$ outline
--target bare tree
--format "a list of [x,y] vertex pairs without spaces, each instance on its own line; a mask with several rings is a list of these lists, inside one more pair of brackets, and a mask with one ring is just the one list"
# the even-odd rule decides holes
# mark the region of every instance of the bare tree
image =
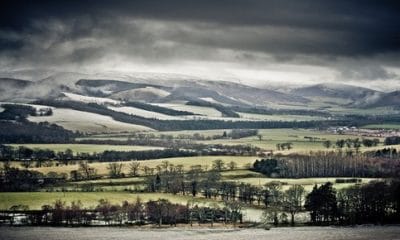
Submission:
[[329,140],[327,140],[323,142],[323,146],[328,149],[332,146],[332,142]]
[[228,168],[231,170],[235,170],[237,167],[237,163],[233,161],[232,161],[228,163]]
[[129,174],[132,176],[137,176],[139,175],[140,163],[141,162],[136,161],[132,161],[129,165]]
[[216,159],[218,160],[214,160],[212,164],[212,166],[213,170],[220,171],[222,171],[224,169],[224,165],[225,165],[223,161],[220,159]]
[[299,185],[294,185],[289,188],[289,189],[285,191],[284,198],[283,206],[284,210],[290,213],[291,217],[291,224],[294,225],[294,221],[295,215],[296,214],[300,211],[301,211],[305,196],[305,190],[303,186]]
[[92,179],[96,177],[96,172],[97,172],[95,168],[90,167],[88,163],[84,161],[82,161],[79,163],[79,167],[78,171],[83,175],[85,179]]
[[109,163],[108,167],[107,167],[109,171],[109,176],[113,178],[121,177],[122,176],[122,172],[123,164],[121,163]]

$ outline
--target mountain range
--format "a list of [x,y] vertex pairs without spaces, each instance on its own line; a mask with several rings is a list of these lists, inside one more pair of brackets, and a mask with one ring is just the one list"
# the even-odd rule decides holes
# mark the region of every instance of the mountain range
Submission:
[[357,86],[327,83],[294,88],[286,92],[264,88],[259,88],[232,82],[197,79],[186,76],[147,74],[130,75],[118,74],[86,74],[65,72],[52,74],[42,79],[34,80],[27,80],[8,77],[0,78],[0,101],[17,102],[28,102],[40,99],[50,99],[60,97],[63,92],[69,92],[86,96],[99,97],[104,97],[116,100],[137,101],[149,103],[168,103],[192,101],[205,101],[222,105],[267,107],[283,105],[306,105],[318,101],[350,107],[359,107],[364,108],[390,106],[397,106],[400,102],[400,91],[393,91],[388,93]]

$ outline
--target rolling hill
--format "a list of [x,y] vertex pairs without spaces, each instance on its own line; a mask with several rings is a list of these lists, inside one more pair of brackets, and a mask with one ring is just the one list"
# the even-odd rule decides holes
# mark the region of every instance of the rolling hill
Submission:
[[331,84],[320,84],[298,88],[291,91],[292,94],[308,98],[318,97],[337,98],[353,100],[354,101],[362,99],[367,97],[372,96],[380,92],[370,89],[356,86],[341,84],[335,84],[329,83]]

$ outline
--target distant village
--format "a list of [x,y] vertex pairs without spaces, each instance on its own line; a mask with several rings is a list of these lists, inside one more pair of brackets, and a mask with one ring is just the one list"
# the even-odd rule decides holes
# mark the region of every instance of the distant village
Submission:
[[400,130],[396,129],[370,129],[358,128],[354,126],[350,127],[346,126],[340,126],[338,127],[329,127],[327,130],[328,132],[336,134],[340,134],[353,135],[365,137],[383,137],[381,138],[396,136],[400,136]]

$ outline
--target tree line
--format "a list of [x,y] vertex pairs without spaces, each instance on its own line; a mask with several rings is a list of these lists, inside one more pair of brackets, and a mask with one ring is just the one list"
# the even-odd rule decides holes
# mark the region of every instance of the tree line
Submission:
[[[276,225],[289,224],[295,225],[297,214],[308,211],[310,225],[320,225],[391,224],[400,222],[400,181],[377,181],[362,185],[357,185],[337,191],[330,182],[319,185],[315,185],[311,192],[307,193],[302,185],[293,185],[286,190],[282,190],[282,184],[278,182],[272,182],[264,185],[261,199],[264,209],[262,222]],[[174,204],[165,199],[161,199],[154,201],[143,202],[138,198],[132,203],[125,201],[121,204],[113,204],[106,200],[101,199],[96,207],[89,209],[83,208],[80,201],[72,202],[69,206],[58,199],[53,205],[43,205],[41,210],[29,211],[29,207],[21,205],[12,206],[9,211],[0,212],[4,219],[8,219],[11,225],[15,219],[11,216],[17,213],[26,215],[24,223],[30,225],[78,226],[98,224],[117,225],[133,225],[156,224],[160,226],[164,224],[175,225],[179,223],[187,224],[200,223],[208,223],[211,227],[215,223],[219,222],[235,224],[243,220],[242,210],[245,205],[241,201],[232,199],[223,201],[222,208],[216,204],[209,206],[200,206],[194,201],[189,201],[186,205]]]
[[88,226],[101,224],[122,226],[123,225],[135,225],[139,226],[152,224],[160,226],[165,225],[175,226],[178,224],[210,224],[211,227],[215,223],[235,224],[242,221],[243,216],[241,206],[235,203],[227,202],[220,208],[216,203],[212,207],[204,206],[200,206],[195,202],[191,201],[186,204],[180,204],[172,203],[166,199],[152,200],[145,202],[138,198],[132,202],[124,201],[120,204],[114,204],[105,199],[101,199],[94,208],[84,208],[80,201],[72,201],[69,206],[64,202],[58,199],[53,205],[43,205],[40,210],[29,210],[28,206],[20,205],[12,206],[9,211],[1,211],[0,215],[3,215],[11,226],[14,222],[13,214],[18,213],[26,216],[22,224],[29,225],[71,226]]
[[399,154],[396,148],[384,148],[374,151],[369,151],[365,152],[365,155],[372,156],[372,157],[385,158],[397,159],[399,158]]
[[137,151],[119,151],[107,150],[100,153],[75,153],[70,149],[63,151],[55,151],[47,149],[41,149],[35,148],[33,149],[22,146],[16,147],[0,144],[0,160],[5,161],[15,160],[24,161],[37,161],[37,167],[41,167],[40,163],[49,160],[57,160],[66,165],[68,165],[70,161],[83,160],[106,162],[119,161],[142,160],[177,157],[183,157],[196,156],[201,153],[193,151],[174,149],[161,149]]
[[0,144],[0,161],[10,161],[14,160],[23,162],[24,166],[31,167],[33,163],[36,163],[36,167],[41,167],[44,162],[55,160],[62,164],[67,165],[80,160],[87,160],[93,162],[106,162],[155,159],[178,157],[185,157],[209,155],[210,156],[214,155],[243,156],[255,156],[261,148],[247,145],[242,145],[234,146],[218,144],[207,145],[203,144],[169,144],[160,145],[170,147],[170,148],[150,150],[134,151],[124,151],[108,150],[98,153],[87,153],[75,152],[70,149],[66,149],[65,151],[56,151],[48,149],[32,148],[21,146],[16,147],[7,145]]
[[[188,134],[180,134],[176,136],[164,134],[157,135],[150,133],[134,133],[128,136],[127,140],[98,139],[84,139],[77,141],[78,143],[89,144],[133,145],[148,146],[173,147],[183,148],[190,149],[206,148],[208,147],[222,149],[227,147],[221,144],[205,144],[193,142],[196,141],[212,140],[221,139],[238,139],[253,136],[258,136],[258,130],[252,129],[234,129],[230,131],[223,131],[221,135],[216,134],[211,136],[207,136],[197,133],[192,135]],[[242,146],[238,145],[238,148],[244,147]]]
[[343,157],[341,153],[333,152],[324,152],[316,152],[306,155],[293,154],[286,157],[282,157],[278,159],[266,159],[256,160],[253,165],[254,171],[260,172],[271,177],[294,178],[319,177],[395,177],[400,175],[400,162],[393,159],[384,158],[358,154],[353,156],[347,155]]
[[222,116],[225,117],[239,118],[240,116],[239,114],[232,110],[228,107],[224,106],[220,104],[213,103],[205,101],[204,101],[197,100],[187,101],[186,105],[198,106],[203,107],[208,107],[216,109],[217,111],[221,112]]
[[388,182],[379,181],[361,185],[356,185],[337,191],[333,188],[331,182],[320,186],[315,186],[311,192],[307,195],[304,208],[310,212],[310,216],[312,224],[334,224],[349,225],[370,223],[377,224],[398,223],[400,220],[400,181],[394,181]]
[[4,109],[0,114],[0,119],[3,120],[14,120],[21,121],[26,120],[27,117],[32,116],[51,116],[53,113],[51,108],[42,108],[38,110],[34,107],[28,105],[16,104],[1,104],[0,106]]
[[335,146],[340,150],[344,148],[345,147],[349,148],[353,148],[358,152],[362,145],[366,147],[374,147],[379,145],[380,141],[378,138],[370,139],[366,138],[361,140],[358,138],[351,139],[350,138],[346,139],[339,139],[334,142],[327,140],[322,142],[322,145],[328,149],[334,146]]
[[329,112],[325,111],[314,110],[300,109],[273,109],[269,108],[253,107],[232,106],[230,109],[236,112],[240,112],[257,114],[274,115],[300,115],[313,116],[330,117],[332,116]]
[[132,107],[138,108],[149,111],[160,113],[172,116],[180,116],[193,115],[197,115],[191,112],[175,110],[170,108],[167,108],[156,105],[149,104],[141,102],[124,101],[124,105]]
[[393,145],[400,144],[400,136],[393,136],[389,137],[386,137],[384,141],[384,144],[387,145]]
[[73,132],[65,129],[55,124],[51,124],[47,122],[36,123],[25,121],[8,121],[0,120],[0,142],[3,143],[68,143],[73,141],[75,137],[79,136],[79,134]]
[[53,185],[59,183],[64,183],[67,177],[66,175],[53,174],[49,173],[47,176],[42,173],[35,171],[13,167],[6,163],[0,170],[0,191],[3,192],[28,191],[35,191],[44,186],[49,185]]

